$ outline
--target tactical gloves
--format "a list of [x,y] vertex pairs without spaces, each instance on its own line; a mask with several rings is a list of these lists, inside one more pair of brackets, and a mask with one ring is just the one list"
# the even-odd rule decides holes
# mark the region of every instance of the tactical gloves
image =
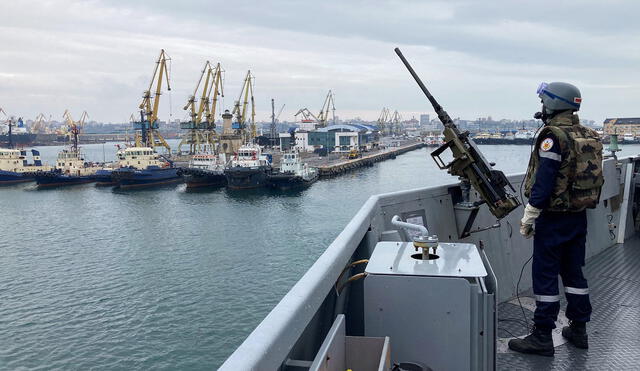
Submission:
[[534,232],[533,226],[536,219],[540,214],[542,210],[534,207],[529,204],[527,204],[524,210],[524,214],[521,220],[520,225],[520,234],[526,238],[530,238],[533,236]]

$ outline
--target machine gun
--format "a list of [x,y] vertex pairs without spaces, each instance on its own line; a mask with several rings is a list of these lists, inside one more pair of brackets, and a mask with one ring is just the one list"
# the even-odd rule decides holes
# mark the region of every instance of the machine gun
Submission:
[[[491,213],[500,220],[520,205],[519,199],[506,188],[509,187],[514,193],[515,190],[502,171],[492,169],[493,164],[487,161],[475,143],[469,136],[468,132],[461,133],[447,113],[431,94],[397,47],[395,51],[430,102],[444,127],[445,143],[430,154],[440,169],[447,169],[449,174],[461,177],[463,185],[463,202],[469,203],[468,196],[469,182],[480,195],[482,202],[474,204],[475,209],[469,217],[461,237],[469,236],[471,225],[476,215],[479,204],[486,203]],[[439,157],[446,149],[451,149],[453,160],[447,164]]]

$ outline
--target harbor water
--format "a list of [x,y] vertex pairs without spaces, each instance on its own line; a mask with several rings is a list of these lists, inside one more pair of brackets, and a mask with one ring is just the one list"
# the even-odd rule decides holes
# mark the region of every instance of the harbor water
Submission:
[[[120,191],[88,185],[39,191],[31,183],[0,188],[0,268],[0,369],[215,369],[244,339],[319,256],[372,194],[437,185],[457,180],[435,166],[426,148],[413,151],[339,177],[318,181],[308,189],[294,193],[280,193],[260,190],[235,192],[222,189],[187,193],[183,185],[136,191]],[[480,146],[486,158],[507,174],[525,171],[529,155],[529,146]],[[83,145],[88,161],[112,160],[115,152],[114,144]],[[60,147],[41,147],[43,158],[51,164]],[[627,145],[619,156],[639,154],[640,145]]]

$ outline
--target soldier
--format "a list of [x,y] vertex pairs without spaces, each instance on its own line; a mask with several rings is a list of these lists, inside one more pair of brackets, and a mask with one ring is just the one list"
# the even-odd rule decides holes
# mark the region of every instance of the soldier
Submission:
[[554,347],[551,334],[560,308],[560,298],[558,284],[558,274],[562,277],[567,303],[566,315],[571,325],[563,328],[562,335],[577,348],[588,349],[588,337],[585,324],[590,320],[591,308],[588,285],[581,268],[585,261],[585,246],[587,230],[586,208],[595,208],[598,202],[603,181],[602,172],[602,144],[596,132],[579,124],[579,120],[575,112],[579,110],[581,102],[581,92],[571,84],[559,82],[541,84],[537,92],[542,101],[542,111],[534,116],[543,120],[545,126],[541,131],[532,154],[525,179],[525,194],[529,198],[521,220],[520,233],[526,238],[534,237],[532,272],[533,289],[536,301],[533,331],[523,339],[514,339],[509,342],[509,348],[518,352],[554,356]]

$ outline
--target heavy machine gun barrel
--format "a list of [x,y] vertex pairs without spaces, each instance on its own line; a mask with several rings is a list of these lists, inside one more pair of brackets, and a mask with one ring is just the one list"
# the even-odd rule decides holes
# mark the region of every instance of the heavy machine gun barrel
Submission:
[[[430,102],[444,127],[443,131],[445,143],[430,154],[440,169],[447,169],[451,175],[458,176],[467,181],[472,185],[489,208],[492,214],[498,218],[503,218],[520,205],[519,199],[506,188],[509,187],[515,194],[515,190],[502,171],[492,169],[493,165],[486,160],[477,146],[469,136],[468,132],[461,133],[448,114],[431,94],[404,56],[398,47],[394,50],[406,67]],[[446,149],[451,149],[453,160],[447,164],[439,157]]]

